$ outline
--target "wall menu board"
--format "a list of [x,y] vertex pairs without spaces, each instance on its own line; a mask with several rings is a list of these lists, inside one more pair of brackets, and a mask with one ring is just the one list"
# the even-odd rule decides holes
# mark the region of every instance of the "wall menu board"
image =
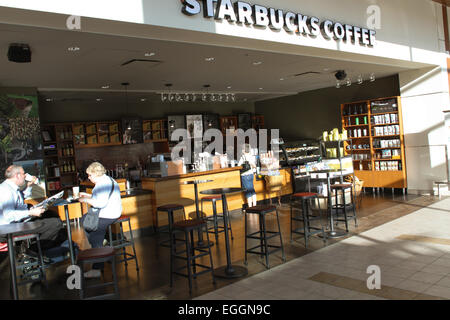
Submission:
[[238,128],[242,129],[245,131],[252,128],[252,115],[249,113],[240,113],[242,114],[238,114]]
[[169,141],[172,141],[172,133],[177,129],[186,129],[186,119],[185,115],[172,115],[168,116],[168,137]]
[[134,144],[143,143],[143,122],[141,118],[122,118],[123,145],[124,144]]

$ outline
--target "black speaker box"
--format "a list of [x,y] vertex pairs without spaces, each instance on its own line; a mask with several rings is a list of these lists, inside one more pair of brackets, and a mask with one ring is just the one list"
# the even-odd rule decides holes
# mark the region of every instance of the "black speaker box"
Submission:
[[12,44],[9,46],[8,53],[8,60],[13,62],[22,63],[27,63],[31,62],[31,51],[29,46],[25,44]]

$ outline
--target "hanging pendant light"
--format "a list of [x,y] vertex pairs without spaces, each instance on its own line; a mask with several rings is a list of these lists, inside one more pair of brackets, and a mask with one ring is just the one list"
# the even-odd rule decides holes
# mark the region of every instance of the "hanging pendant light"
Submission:
[[[121,85],[125,87],[126,103],[126,115],[128,118],[128,97],[127,88],[129,85],[129,83],[127,82],[123,82],[125,83],[121,83],[123,84]],[[131,128],[132,130],[131,125],[129,121],[127,125],[127,130],[131,130]]]

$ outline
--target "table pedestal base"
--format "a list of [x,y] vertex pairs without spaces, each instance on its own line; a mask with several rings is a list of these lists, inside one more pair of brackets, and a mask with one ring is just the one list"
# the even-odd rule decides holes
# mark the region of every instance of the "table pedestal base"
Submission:
[[230,265],[232,266],[225,266],[214,269],[214,276],[220,278],[237,278],[245,276],[249,273],[248,272],[247,268],[240,266],[236,266]]
[[[348,233],[344,231],[329,231],[325,233],[327,237],[332,239],[344,237],[348,235]],[[324,237],[321,235],[319,235],[319,237]]]
[[[203,249],[208,247],[208,243],[206,239],[202,239],[204,240],[200,240],[196,243],[196,247],[199,248]],[[212,247],[214,246],[214,242],[213,241],[209,241],[209,246]]]

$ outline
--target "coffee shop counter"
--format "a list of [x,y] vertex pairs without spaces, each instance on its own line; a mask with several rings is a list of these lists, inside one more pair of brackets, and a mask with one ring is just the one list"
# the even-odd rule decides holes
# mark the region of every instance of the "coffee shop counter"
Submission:
[[[200,200],[202,196],[199,191],[216,188],[241,187],[240,172],[241,166],[236,167],[225,168],[201,172],[195,172],[184,174],[157,178],[147,177],[142,177],[142,189],[152,190],[152,212],[153,225],[157,228],[168,224],[167,214],[156,214],[156,207],[168,204],[182,204],[185,208],[186,216],[192,218],[196,217],[194,186],[191,184],[184,184],[184,182],[195,180],[212,180],[212,182],[198,184],[199,209],[201,209]],[[264,179],[258,181],[255,176],[254,185],[258,200],[265,200],[280,195],[280,193],[267,191]],[[243,193],[227,195],[228,210],[232,211],[237,209],[241,209],[246,200]],[[292,193],[291,168],[279,170],[282,177],[282,184],[281,195]],[[206,216],[212,215],[212,208],[210,203],[205,202],[203,211]],[[218,212],[222,212],[221,202],[219,202],[217,208]]]
[[[146,229],[153,228],[152,216],[151,195],[152,192],[148,190],[138,189],[131,189],[127,190],[121,190],[122,210],[122,214],[130,217],[131,227],[134,230],[139,230],[145,231]],[[87,204],[73,203],[68,205],[70,219],[74,219],[81,218],[82,215],[86,213],[88,209]],[[51,209],[56,211],[61,219],[65,220],[64,206],[58,206]],[[85,183],[88,194],[93,186],[88,183]],[[128,224],[123,224],[124,232],[128,231]]]

